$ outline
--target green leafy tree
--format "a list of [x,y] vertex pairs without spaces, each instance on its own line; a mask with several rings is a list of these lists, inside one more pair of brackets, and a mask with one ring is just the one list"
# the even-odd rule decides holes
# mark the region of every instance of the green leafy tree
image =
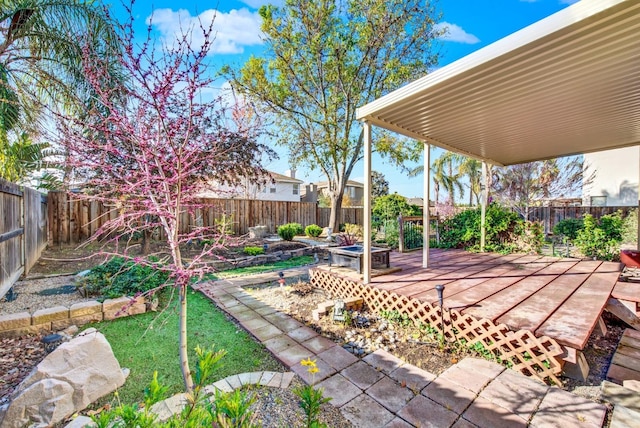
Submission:
[[418,215],[420,211],[417,206],[409,204],[406,198],[396,193],[388,195],[382,196],[376,199],[372,208],[372,215],[379,221],[396,221],[399,215],[407,216]]
[[[463,189],[461,182],[461,174],[458,170],[458,164],[462,158],[461,156],[451,152],[445,151],[431,163],[430,172],[434,190],[434,201],[437,207],[440,205],[440,192],[443,188],[449,195],[448,200],[453,204],[455,200],[455,196],[457,192],[462,193]],[[424,166],[420,165],[409,171],[409,176],[414,177],[424,173]]]
[[599,220],[588,214],[584,214],[583,224],[583,228],[577,232],[576,245],[585,256],[601,260],[614,260],[619,256],[620,244],[622,240],[623,226],[621,211],[615,213],[603,216]]
[[[432,2],[416,0],[320,0],[287,0],[283,7],[263,6],[260,11],[267,55],[261,58],[253,57],[239,70],[226,70],[234,87],[270,114],[279,130],[279,143],[289,148],[292,164],[305,164],[311,169],[320,169],[328,180],[331,203],[330,226],[336,230],[345,187],[355,165],[363,156],[363,131],[356,119],[357,108],[425,74],[438,60],[431,46],[440,33],[434,27],[436,16]],[[396,138],[381,130],[375,130],[374,149],[397,164],[419,157],[423,145],[413,144],[408,150],[406,140]]]
[[466,177],[469,183],[469,206],[475,205],[480,205],[480,201],[482,185],[482,162],[473,158],[464,157],[458,169],[462,177]]
[[389,194],[389,183],[383,174],[376,171],[372,171],[371,176],[371,195],[374,199],[379,197],[384,196]]

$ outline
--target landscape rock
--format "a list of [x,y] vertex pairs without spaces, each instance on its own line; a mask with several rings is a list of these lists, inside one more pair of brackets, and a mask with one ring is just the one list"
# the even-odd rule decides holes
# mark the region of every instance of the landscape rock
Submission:
[[0,428],[18,428],[26,425],[47,426],[55,424],[74,413],[83,409],[99,398],[114,391],[124,384],[128,372],[121,369],[106,338],[92,327],[68,342],[64,343],[48,355],[44,359],[34,370],[15,390],[9,405],[0,417]]
[[266,226],[257,226],[253,227],[249,227],[249,239],[261,239],[267,236],[268,234],[268,227]]

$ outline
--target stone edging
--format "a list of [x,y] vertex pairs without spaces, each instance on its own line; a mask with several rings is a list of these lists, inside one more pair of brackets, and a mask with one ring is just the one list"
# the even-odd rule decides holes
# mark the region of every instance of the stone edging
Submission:
[[75,304],[70,307],[60,306],[38,310],[32,313],[22,312],[0,316],[0,337],[16,337],[29,334],[36,334],[62,330],[72,325],[81,326],[88,323],[114,319],[143,313],[147,311],[144,299],[140,297],[136,299],[128,297],[122,297],[114,299],[108,299],[101,303],[94,300]]
[[[293,372],[287,372],[281,373],[269,371],[263,371],[261,372],[250,372],[229,376],[205,387],[204,390],[205,394],[212,396],[218,390],[225,392],[231,392],[241,387],[252,385],[281,388],[288,388],[295,375]],[[181,412],[187,401],[184,393],[180,393],[153,405],[150,410],[157,415],[159,422],[164,422],[174,414]]]

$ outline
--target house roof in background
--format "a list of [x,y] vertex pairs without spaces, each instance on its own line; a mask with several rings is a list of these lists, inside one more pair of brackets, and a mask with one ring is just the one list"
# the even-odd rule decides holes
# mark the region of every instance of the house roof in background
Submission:
[[640,0],[582,0],[561,11],[429,74],[360,108],[357,117],[372,124],[446,149],[500,165],[507,165],[640,144]]
[[293,178],[285,175],[270,171],[268,171],[271,176],[275,181],[280,182],[284,182],[291,183],[300,184],[304,183],[304,181],[299,179]]
[[[362,188],[365,187],[363,183],[351,180],[348,180],[345,186]],[[328,188],[328,181],[321,181],[323,182],[319,182],[315,185],[317,185],[318,189],[327,188]]]

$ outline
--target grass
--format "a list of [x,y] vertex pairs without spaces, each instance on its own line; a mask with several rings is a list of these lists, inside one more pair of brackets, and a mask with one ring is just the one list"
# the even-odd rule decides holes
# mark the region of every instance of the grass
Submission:
[[206,278],[209,279],[227,278],[234,277],[252,275],[262,273],[275,271],[313,264],[314,262],[314,257],[310,256],[299,256],[290,258],[291,259],[261,265],[239,268],[218,272],[211,277]]
[[[183,382],[180,370],[178,354],[178,331],[177,296],[169,299],[172,290],[166,290],[162,300],[171,301],[164,312],[148,313],[89,325],[85,327],[94,327],[106,336],[121,366],[131,369],[126,382],[119,391],[119,399],[126,404],[142,401],[145,388],[149,385],[154,371],[157,370],[159,381],[169,387],[169,394],[184,392]],[[196,362],[194,348],[198,345],[204,348],[226,349],[227,354],[222,361],[222,366],[214,378],[220,379],[232,374],[265,370],[281,371],[282,368],[263,346],[255,341],[243,330],[232,323],[204,296],[198,292],[190,291],[188,297],[188,341],[190,369],[194,370]],[[111,394],[97,404],[102,405],[114,399]]]

